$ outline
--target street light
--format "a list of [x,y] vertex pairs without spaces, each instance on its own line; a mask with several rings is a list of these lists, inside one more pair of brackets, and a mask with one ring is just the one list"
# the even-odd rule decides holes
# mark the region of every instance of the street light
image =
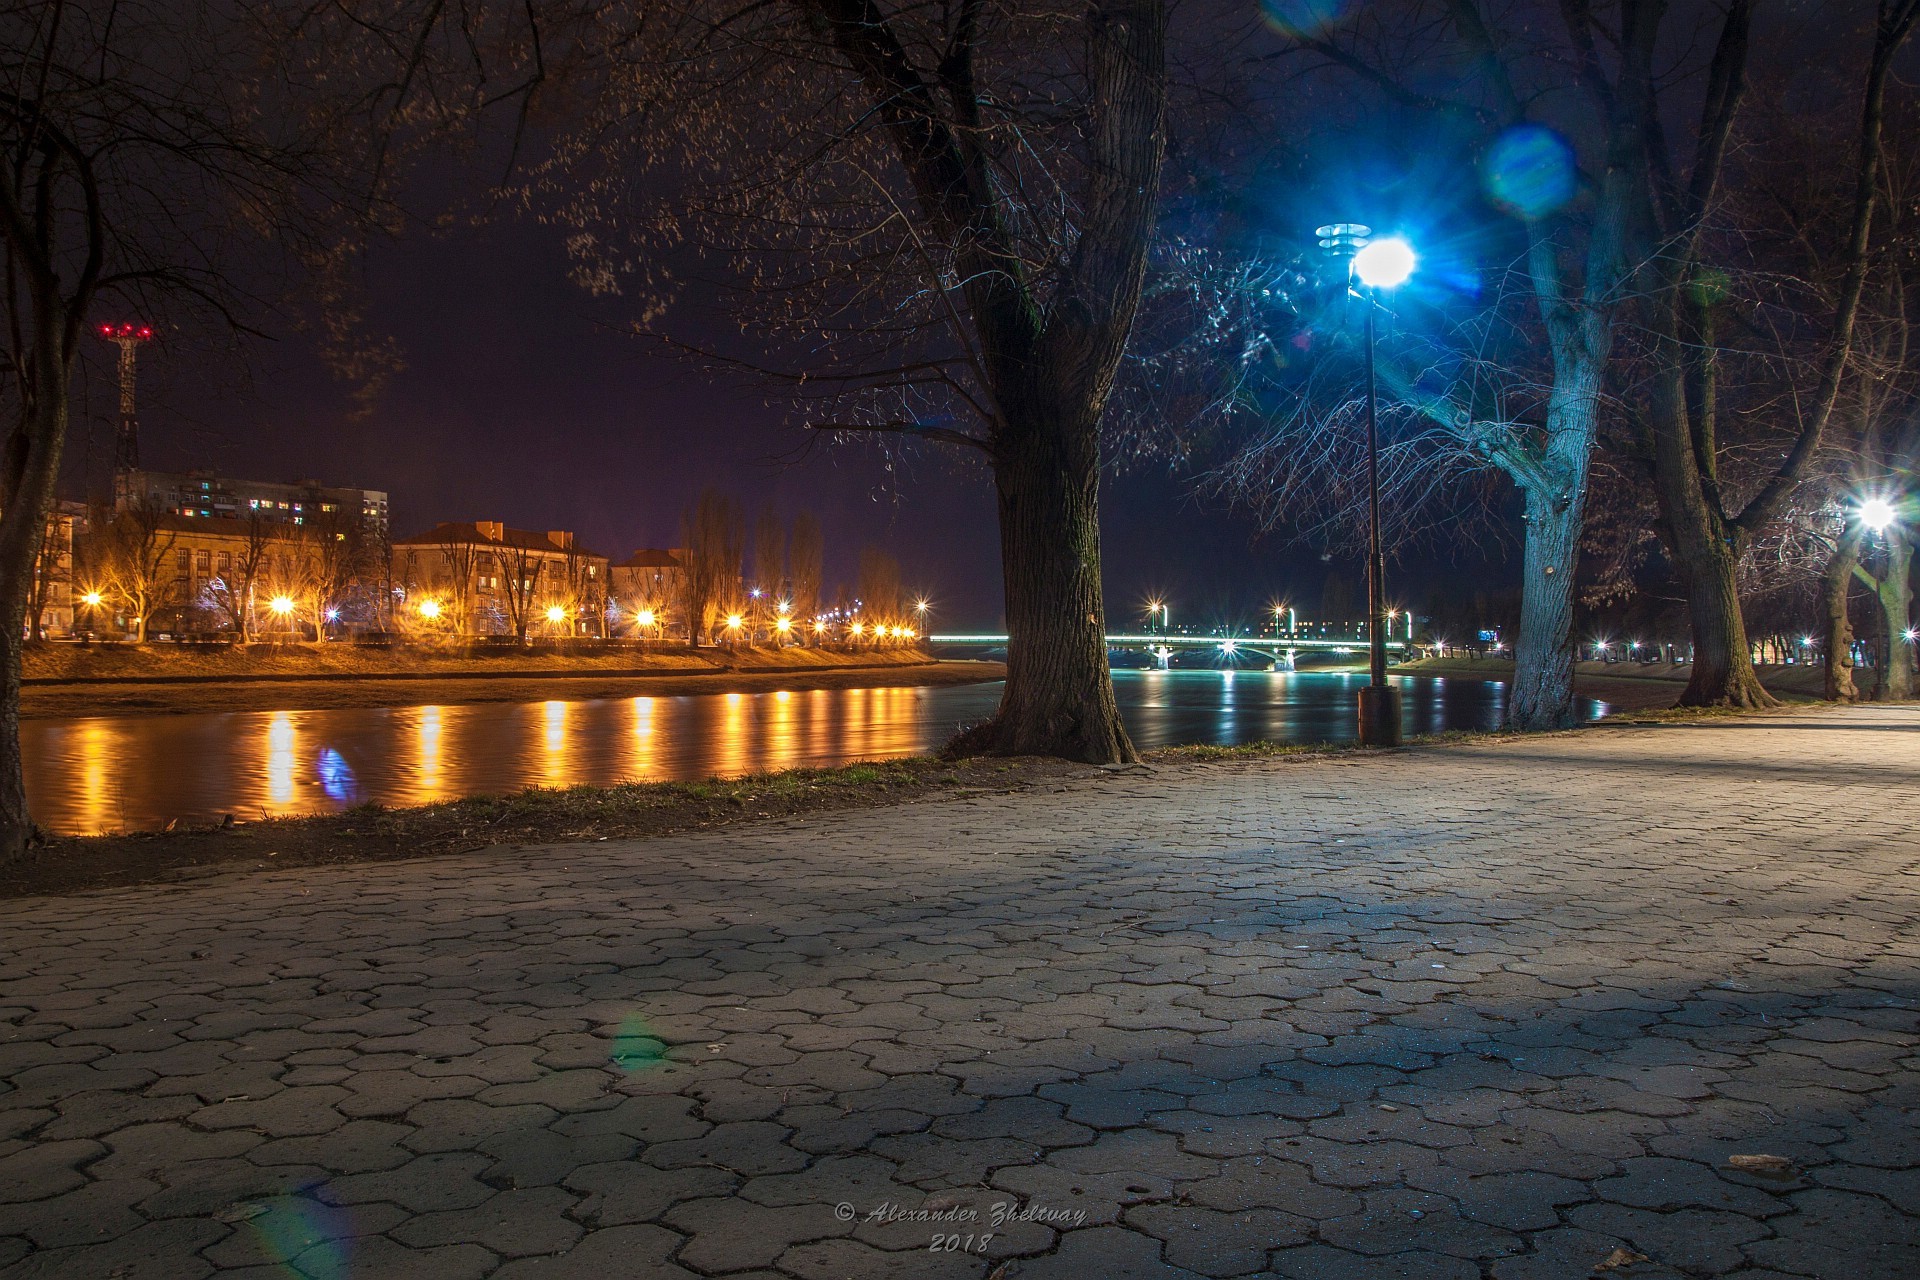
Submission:
[[437,600],[430,598],[421,601],[416,609],[423,619],[430,621],[437,620],[441,614],[441,605]]
[[1876,497],[1863,500],[1860,504],[1857,513],[1861,525],[1876,534],[1882,533],[1895,522],[1897,515],[1894,505],[1886,498]]
[[[1378,293],[1398,287],[1412,276],[1418,260],[1409,242],[1396,236],[1372,241],[1370,228],[1360,223],[1327,224],[1315,230],[1320,247],[1337,259],[1345,259],[1349,269],[1349,290],[1362,298],[1365,315],[1365,349],[1368,509],[1369,521],[1368,581],[1370,682],[1359,694],[1359,740],[1363,745],[1398,746],[1401,740],[1399,695],[1386,680],[1386,639],[1390,620],[1384,605],[1384,562],[1380,526],[1377,394],[1375,367],[1375,311],[1379,308]],[[1367,289],[1365,295],[1352,288],[1355,283]]]

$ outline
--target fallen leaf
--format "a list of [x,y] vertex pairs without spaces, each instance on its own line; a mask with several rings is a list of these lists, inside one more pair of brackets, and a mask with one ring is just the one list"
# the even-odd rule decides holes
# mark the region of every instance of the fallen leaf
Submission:
[[244,1221],[261,1215],[267,1212],[267,1206],[257,1203],[240,1202],[228,1206],[218,1211],[213,1215],[216,1221],[224,1223],[234,1223]]
[[1794,1175],[1798,1170],[1792,1158],[1769,1154],[1734,1154],[1726,1160],[1729,1167],[1739,1171],[1766,1176],[1786,1177]]
[[1597,1272],[1616,1270],[1632,1266],[1636,1264],[1649,1261],[1649,1256],[1618,1247],[1609,1253],[1605,1259],[1595,1265],[1593,1270]]

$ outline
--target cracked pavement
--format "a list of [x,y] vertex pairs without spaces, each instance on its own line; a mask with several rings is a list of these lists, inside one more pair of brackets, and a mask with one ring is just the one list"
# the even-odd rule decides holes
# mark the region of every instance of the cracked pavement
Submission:
[[[0,905],[0,1276],[237,1280],[882,1277],[1546,1280],[1595,1274],[1856,1280],[1920,1276],[1920,838],[1920,709],[1866,707],[1420,748],[1398,755],[1186,763],[1075,776],[1054,788],[735,826],[711,833],[270,873]],[[1773,1168],[1731,1168],[1733,1155],[1774,1155]]]

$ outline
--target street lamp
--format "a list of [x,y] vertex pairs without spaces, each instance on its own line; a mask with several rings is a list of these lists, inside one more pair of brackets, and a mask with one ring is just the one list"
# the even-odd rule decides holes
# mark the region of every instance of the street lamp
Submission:
[[1876,534],[1882,533],[1895,522],[1897,515],[1893,502],[1881,497],[1876,497],[1863,500],[1858,507],[1857,515],[1862,526]]
[[[1349,290],[1363,299],[1365,316],[1365,355],[1369,539],[1368,580],[1370,682],[1359,694],[1359,740],[1363,745],[1398,746],[1401,740],[1399,695],[1386,680],[1386,639],[1390,619],[1384,605],[1384,563],[1380,525],[1377,399],[1375,368],[1375,312],[1379,306],[1377,295],[1405,283],[1413,274],[1418,259],[1408,242],[1398,237],[1371,240],[1371,229],[1361,223],[1328,224],[1315,230],[1320,247],[1337,259],[1345,259],[1349,269]],[[1364,295],[1352,287],[1355,283],[1365,288]]]

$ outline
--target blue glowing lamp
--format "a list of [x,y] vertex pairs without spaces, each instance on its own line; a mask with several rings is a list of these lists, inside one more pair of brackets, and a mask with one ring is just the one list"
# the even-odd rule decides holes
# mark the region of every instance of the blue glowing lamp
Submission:
[[1356,252],[1352,260],[1352,269],[1356,279],[1372,289],[1393,289],[1404,283],[1414,272],[1417,262],[1416,254],[1406,240],[1396,237],[1389,237],[1367,243]]

